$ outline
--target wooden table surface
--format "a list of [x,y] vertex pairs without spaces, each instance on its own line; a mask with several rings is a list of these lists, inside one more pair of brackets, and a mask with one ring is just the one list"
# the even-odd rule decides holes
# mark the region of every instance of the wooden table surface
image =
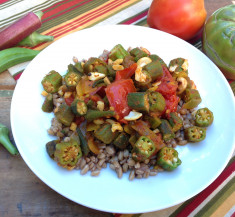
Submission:
[[[32,216],[37,217],[41,216],[44,217],[48,216],[59,217],[66,217],[73,216],[71,217],[101,216],[103,217],[114,216],[110,213],[106,213],[91,209],[77,204],[65,198],[54,191],[45,184],[37,177],[34,174],[29,168],[20,156],[11,156],[0,144],[0,217],[14,217],[21,216],[28,217]],[[10,130],[10,108],[12,96],[16,83],[7,71],[0,74],[0,122],[6,125]],[[205,0],[205,5],[208,15],[211,15],[216,9],[232,3],[232,0]],[[13,143],[14,143],[11,132],[10,133],[10,137]]]

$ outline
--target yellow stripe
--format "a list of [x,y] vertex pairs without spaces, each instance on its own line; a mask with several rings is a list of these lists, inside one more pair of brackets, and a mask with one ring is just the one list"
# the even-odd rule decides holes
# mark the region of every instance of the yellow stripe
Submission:
[[[114,12],[113,11],[114,10],[115,12],[116,8],[112,10],[112,11],[106,12],[105,14],[101,15],[97,18],[93,18],[91,17],[97,16],[98,13],[100,13],[101,13],[106,10],[110,10],[108,8],[104,8],[106,9],[101,10],[97,13],[92,14],[89,16],[82,18],[84,19],[79,20],[75,23],[71,23],[71,25],[64,26],[66,27],[64,28],[63,28],[53,33],[54,35],[55,36],[61,32],[68,30],[74,27],[75,26],[79,25],[80,23],[85,22],[89,19],[93,19],[88,23],[93,23],[98,20],[103,19],[101,18],[106,17],[110,14]],[[125,0],[118,0],[120,1],[116,1],[111,7],[115,6],[115,5],[120,3]],[[121,6],[123,7],[126,5],[124,4]],[[129,4],[129,2],[126,3]],[[84,25],[86,25],[85,23]],[[71,31],[73,31],[72,29]]]
[[[53,41],[55,41],[65,36],[82,29],[87,27],[93,24],[94,23],[98,22],[99,20],[103,20],[104,18],[109,16],[117,11],[122,9],[123,8],[127,7],[128,5],[132,4],[137,0],[132,0],[128,2],[127,2],[112,10],[92,20],[87,23],[60,36]],[[93,11],[98,9],[98,8],[102,7],[107,4],[107,3],[104,4],[87,12],[74,18],[70,20],[60,24],[60,25],[53,27],[43,32],[42,34],[46,34],[51,31],[63,26],[64,25],[72,22],[80,17],[81,17]],[[40,46],[35,49],[37,50],[41,50],[49,45],[54,42],[47,42],[49,43],[45,43]],[[110,2],[115,2],[116,4],[116,0],[113,0]],[[66,29],[62,29],[61,32],[62,30],[64,31]],[[57,31],[56,33],[58,33]]]
[[228,211],[234,206],[235,200],[235,192],[233,193],[221,204],[211,216],[212,217],[225,216]]

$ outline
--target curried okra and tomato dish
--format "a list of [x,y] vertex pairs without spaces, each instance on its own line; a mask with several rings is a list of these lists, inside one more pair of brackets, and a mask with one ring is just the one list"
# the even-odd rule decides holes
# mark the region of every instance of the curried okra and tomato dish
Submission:
[[79,169],[81,174],[85,174],[89,171],[92,176],[98,176],[102,168],[106,168],[108,166],[116,172],[118,177],[122,177],[123,173],[129,172],[129,180],[136,178],[145,178],[156,175],[160,171],[171,171],[177,169],[181,164],[180,156],[175,148],[178,145],[185,145],[189,142],[194,143],[200,142],[206,138],[206,129],[213,123],[213,113],[207,108],[197,108],[202,100],[194,82],[190,78],[188,72],[188,59],[180,58],[172,59],[168,65],[157,54],[152,54],[145,48],[139,47],[126,49],[119,43],[109,51],[105,50],[99,57],[91,57],[85,60],[79,60],[73,57],[73,63],[69,64],[66,74],[62,76],[59,72],[53,70],[46,74],[41,83],[44,89],[41,94],[45,97],[42,107],[43,112],[53,112],[54,116],[48,133],[56,138],[46,144],[46,150],[49,156],[60,166],[68,170]]

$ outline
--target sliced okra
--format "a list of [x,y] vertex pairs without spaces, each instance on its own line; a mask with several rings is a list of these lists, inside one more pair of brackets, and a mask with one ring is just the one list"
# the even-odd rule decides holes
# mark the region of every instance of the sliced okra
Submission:
[[84,116],[87,112],[87,106],[85,102],[81,100],[77,99],[75,99],[71,105],[71,108],[75,115],[80,116]]
[[61,85],[62,85],[62,76],[57,72],[53,70],[51,71],[43,78],[42,82],[41,82],[45,91],[49,93],[56,93]]
[[42,108],[43,111],[48,113],[52,112],[54,108],[53,99],[53,95],[49,93],[46,97],[43,103]]
[[135,111],[145,112],[149,112],[149,106],[150,108],[149,104],[148,93],[146,92],[132,92],[134,93],[130,93],[127,95],[127,99],[128,105],[131,109],[137,110]]

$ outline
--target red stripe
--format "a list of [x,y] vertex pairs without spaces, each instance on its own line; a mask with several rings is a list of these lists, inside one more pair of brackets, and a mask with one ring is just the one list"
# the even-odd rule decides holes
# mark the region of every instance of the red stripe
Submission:
[[0,0],[0,4],[2,4],[8,1],[11,1],[9,0]]
[[235,212],[230,216],[231,217],[235,217]]
[[[63,3],[67,2],[71,0],[63,0],[65,1],[61,1],[54,4],[49,7],[44,9],[43,12],[48,13],[47,11],[48,11],[55,8],[57,5],[67,5]],[[83,0],[73,0],[72,2],[75,4],[78,2],[85,1]]]
[[144,17],[147,15],[148,11],[146,11],[142,13],[135,17],[131,18],[131,19],[124,22],[121,24],[131,24]]
[[[107,8],[102,12],[100,12],[98,11],[101,11],[101,9],[98,9],[95,11],[78,19],[75,21],[64,26],[57,29],[50,31],[52,32],[50,32],[46,34],[53,35],[55,37],[55,38],[60,36],[83,25],[96,18],[104,14],[121,5],[124,3],[130,1],[128,0],[124,1],[123,1],[118,4],[115,5],[109,8]],[[57,31],[66,27],[67,26],[75,26],[73,27],[72,27],[61,32],[57,34],[55,33],[53,34],[53,32]],[[90,16],[92,18],[87,19],[83,22],[79,23],[81,24],[76,24],[76,22],[78,22],[84,18],[89,17],[90,14],[93,16]],[[100,13],[95,14],[96,12],[97,11],[99,12]]]
[[227,167],[220,175],[217,179],[204,190],[195,197],[185,208],[178,213],[177,217],[183,217],[187,216],[194,210],[210,195],[218,186],[222,184],[222,182],[226,180],[235,170],[235,159],[234,162]]
[[19,73],[13,77],[16,81],[19,79],[23,72],[21,72]]
[[[44,11],[42,12],[45,12],[44,16],[42,21],[43,23],[55,18],[75,9],[88,3],[92,1],[93,0],[89,0],[79,4],[78,3],[83,1],[85,0],[74,1],[66,3],[65,2],[69,0],[67,0],[62,2],[64,2],[64,4],[58,3],[54,5],[53,6],[54,9],[50,11],[46,12],[46,11],[48,8]],[[57,7],[55,6],[60,5]]]
[[[101,13],[100,11],[104,8],[99,9],[89,14],[91,14],[92,15],[90,19],[86,20],[83,22],[79,24],[77,24],[75,23],[83,19],[84,18],[85,18],[89,15],[86,15],[81,18],[74,21],[73,22],[63,26],[60,28],[53,30],[52,31],[47,33],[47,35],[53,35],[55,39],[66,33],[79,27],[80,26],[84,25],[85,24],[91,20],[96,18],[108,12],[114,8],[117,7],[122,4],[127,2],[128,1],[130,0],[125,0],[127,1],[123,1],[118,4],[119,5],[114,5],[114,6],[110,8],[104,7],[106,10]],[[68,29],[64,30],[64,31],[57,34],[53,32],[60,30],[61,28],[65,28],[67,26],[73,26],[75,27],[71,27]],[[100,13],[98,15],[97,13],[95,17],[93,13],[95,13],[97,11]],[[34,47],[32,48],[35,49],[41,45],[39,45]],[[108,6],[110,5],[109,3]]]
[[122,214],[114,214],[114,217],[121,217]]
[[[58,17],[69,12],[74,10],[75,9],[84,5],[92,1],[93,0],[89,0],[89,1],[83,3],[73,7],[74,8],[69,9],[66,11],[61,12],[62,11],[58,10],[54,10],[54,13],[52,13],[56,15],[52,16],[46,20],[43,20],[42,23],[49,21]],[[58,13],[56,12],[60,12],[60,13]]]

